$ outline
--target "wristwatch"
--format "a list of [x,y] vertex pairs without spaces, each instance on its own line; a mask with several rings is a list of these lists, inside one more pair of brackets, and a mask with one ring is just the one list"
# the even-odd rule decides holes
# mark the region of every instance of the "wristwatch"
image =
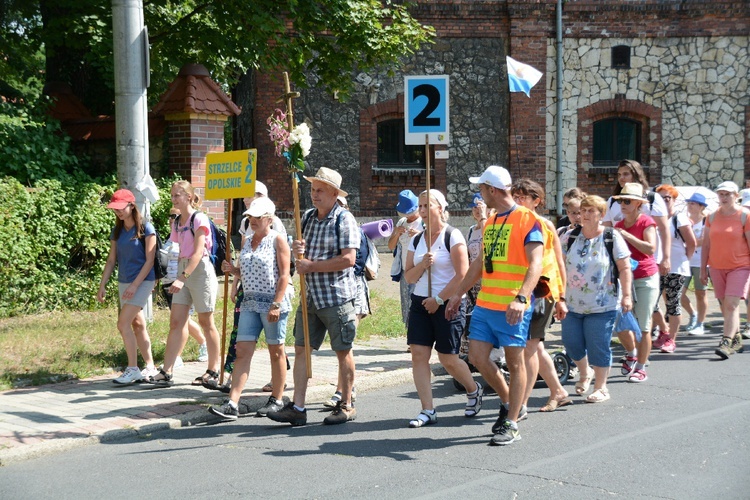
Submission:
[[527,304],[527,299],[525,296],[521,295],[517,295],[515,298],[516,301],[517,299],[520,303],[524,304]]
[[434,298],[436,302],[439,306],[441,306],[445,304],[445,301],[438,295],[437,294]]
[[564,296],[560,296],[558,300],[560,302],[566,302],[566,298]]
[[185,279],[188,279],[190,276],[190,274],[184,271],[183,270],[182,275]]
[[272,302],[270,309],[273,310],[280,309],[281,305],[281,303],[279,302]]

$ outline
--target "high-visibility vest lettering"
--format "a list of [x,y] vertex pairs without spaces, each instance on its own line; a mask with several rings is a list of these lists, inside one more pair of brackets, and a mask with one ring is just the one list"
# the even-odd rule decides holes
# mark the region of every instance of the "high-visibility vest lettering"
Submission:
[[[492,252],[491,258],[493,272],[489,274],[483,264],[481,288],[477,298],[477,306],[493,310],[505,311],[518,294],[528,269],[529,264],[526,256],[524,241],[526,236],[533,228],[537,221],[535,215],[527,209],[522,207],[517,207],[508,217],[503,226],[504,217],[493,217],[487,221],[483,235],[484,258]],[[502,235],[498,233],[502,226]]]

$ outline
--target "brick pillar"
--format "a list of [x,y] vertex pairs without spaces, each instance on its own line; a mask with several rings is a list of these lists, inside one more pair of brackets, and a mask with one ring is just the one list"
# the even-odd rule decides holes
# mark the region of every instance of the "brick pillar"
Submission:
[[[224,127],[227,117],[223,115],[204,115],[179,113],[165,116],[168,125],[170,173],[177,173],[192,184],[203,200],[205,183],[206,154],[224,152]],[[201,209],[211,216],[218,225],[226,226],[224,200],[204,200]]]

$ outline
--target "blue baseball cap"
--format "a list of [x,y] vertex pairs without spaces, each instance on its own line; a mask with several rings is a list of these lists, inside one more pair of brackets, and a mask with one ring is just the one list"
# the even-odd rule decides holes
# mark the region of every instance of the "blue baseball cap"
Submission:
[[483,198],[479,192],[478,192],[473,195],[472,200],[469,204],[468,207],[473,208],[477,206],[479,202],[483,202]]
[[403,214],[408,215],[413,213],[417,211],[418,207],[418,198],[412,191],[407,189],[400,192],[398,196],[399,200],[396,206],[396,211]]

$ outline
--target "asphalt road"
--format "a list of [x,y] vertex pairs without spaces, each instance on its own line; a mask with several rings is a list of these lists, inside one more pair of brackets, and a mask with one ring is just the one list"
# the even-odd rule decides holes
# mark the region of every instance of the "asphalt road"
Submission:
[[248,416],[234,423],[204,425],[174,430],[142,438],[90,446],[0,468],[0,498],[134,498],[147,496],[161,499],[211,497],[312,498],[612,498],[750,498],[750,354],[733,355],[728,361],[716,361],[712,351],[716,342],[712,337],[685,340],[676,354],[655,354],[649,372],[649,381],[642,384],[627,383],[617,372],[610,381],[611,401],[599,405],[586,404],[574,395],[575,404],[548,415],[534,411],[546,402],[546,388],[534,389],[529,420],[521,423],[522,440],[506,447],[489,447],[490,428],[497,415],[498,399],[489,395],[478,418],[463,418],[464,396],[456,392],[449,377],[438,377],[434,383],[439,420],[437,425],[410,430],[405,423],[420,411],[413,386],[409,384],[359,394],[357,421],[338,426],[324,426],[321,407],[310,406],[309,425],[298,428]]

